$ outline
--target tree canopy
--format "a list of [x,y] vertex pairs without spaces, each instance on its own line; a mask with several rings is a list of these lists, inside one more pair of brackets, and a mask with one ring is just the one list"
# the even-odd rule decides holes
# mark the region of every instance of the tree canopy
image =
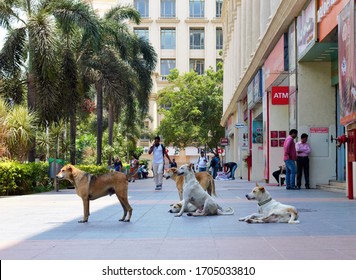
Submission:
[[211,69],[207,70],[204,75],[200,75],[192,71],[188,73],[180,74],[178,70],[173,69],[167,78],[171,84],[159,92],[158,103],[160,107],[159,111],[164,117],[159,126],[158,133],[162,135],[166,144],[171,144],[176,147],[180,148],[184,148],[188,146],[201,146],[206,144],[210,149],[217,148],[220,142],[220,138],[224,136],[224,129],[220,124],[221,114],[222,116],[223,96],[222,84],[223,78],[223,73],[221,69],[216,72]]

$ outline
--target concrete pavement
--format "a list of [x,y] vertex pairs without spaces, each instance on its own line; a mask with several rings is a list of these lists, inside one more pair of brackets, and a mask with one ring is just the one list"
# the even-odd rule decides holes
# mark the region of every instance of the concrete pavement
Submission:
[[300,224],[250,224],[239,222],[238,218],[256,212],[256,202],[245,200],[245,194],[251,190],[255,183],[240,180],[230,181],[216,181],[218,201],[221,206],[234,208],[235,214],[231,216],[189,217],[185,215],[179,218],[168,212],[170,203],[178,201],[178,194],[173,180],[165,180],[162,191],[154,191],[153,178],[129,183],[129,200],[134,210],[132,219],[130,223],[117,222],[122,214],[122,209],[115,196],[108,196],[91,202],[91,215],[87,224],[76,223],[82,216],[82,202],[73,190],[63,190],[41,194],[0,198],[0,259],[5,260],[162,260],[301,260],[356,260],[356,201],[347,199],[344,194],[323,191],[314,189],[308,190],[287,190],[283,187],[266,185],[275,200],[296,206],[300,212]]

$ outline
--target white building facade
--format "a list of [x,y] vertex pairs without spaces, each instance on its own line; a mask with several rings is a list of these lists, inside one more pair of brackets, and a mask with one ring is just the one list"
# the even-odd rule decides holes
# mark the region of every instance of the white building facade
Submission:
[[[217,62],[221,61],[221,53],[223,46],[223,37],[221,16],[223,0],[115,0],[101,1],[93,0],[89,1],[97,12],[102,15],[112,6],[129,4],[134,6],[141,13],[141,21],[140,25],[130,23],[135,33],[149,40],[156,51],[158,56],[157,67],[153,77],[154,85],[150,99],[149,114],[153,120],[146,120],[145,124],[149,129],[153,131],[159,126],[161,119],[157,109],[157,95],[159,91],[169,84],[165,79],[171,69],[177,68],[181,73],[188,72],[193,69],[199,73],[204,73],[204,71],[210,67],[216,69]],[[197,149],[192,147],[175,154],[175,147],[168,147],[170,156],[176,157],[177,163],[191,162],[195,162],[199,155]],[[147,150],[149,144],[148,139],[141,139],[140,143]]]
[[[354,1],[344,0],[334,1],[320,0],[225,0],[223,6],[223,15],[224,49],[223,53],[224,69],[224,110],[221,123],[226,129],[226,135],[230,140],[226,160],[240,163],[240,176],[246,179],[258,181],[262,180],[277,183],[271,175],[283,162],[283,143],[290,129],[297,129],[300,135],[307,132],[312,150],[310,157],[310,182],[312,187],[332,181],[347,181],[346,195],[353,199],[355,192],[353,184],[355,155],[354,151],[355,119],[353,111],[341,100],[353,100],[351,87],[340,91],[344,78],[343,63],[338,56],[344,47],[348,53],[350,46],[354,46],[354,42],[342,45],[342,36],[349,38],[348,34],[354,34],[355,29],[354,24],[340,26],[349,18],[354,18]],[[335,137],[345,134],[347,140],[346,145],[340,143],[336,146]],[[351,65],[350,76],[356,71]],[[341,15],[345,15],[346,20],[340,20]],[[350,92],[350,96],[343,96]]]

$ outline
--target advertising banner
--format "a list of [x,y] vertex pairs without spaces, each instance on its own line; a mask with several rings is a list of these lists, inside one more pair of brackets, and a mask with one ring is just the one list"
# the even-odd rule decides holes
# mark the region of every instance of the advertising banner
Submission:
[[345,126],[355,121],[356,121],[356,82],[355,73],[356,75],[355,66],[355,40],[354,5],[354,1],[350,1],[340,13],[338,17],[338,36],[339,78],[340,111],[340,123]]
[[298,54],[298,58],[301,59],[307,51],[307,48],[315,43],[316,39],[316,4],[315,0],[311,0],[309,4],[306,9],[302,11],[300,16],[297,19],[297,40]]

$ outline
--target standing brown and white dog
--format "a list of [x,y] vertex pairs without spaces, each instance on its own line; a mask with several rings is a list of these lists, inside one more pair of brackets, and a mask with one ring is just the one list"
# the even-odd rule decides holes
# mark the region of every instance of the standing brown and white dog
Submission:
[[68,164],[62,168],[60,172],[55,176],[59,179],[65,179],[71,182],[75,187],[77,195],[81,197],[83,202],[84,214],[83,219],[78,222],[82,223],[87,222],[90,214],[89,211],[89,201],[108,195],[116,194],[117,197],[124,211],[123,217],[119,221],[129,222],[132,214],[132,209],[128,201],[128,182],[125,174],[118,172],[111,172],[106,174],[95,176],[85,172],[77,168],[70,164]]
[[298,214],[297,209],[293,206],[283,204],[273,199],[268,191],[263,187],[256,184],[256,186],[249,194],[245,195],[248,200],[256,200],[258,204],[258,212],[239,219],[239,221],[244,221],[248,223],[292,223],[294,224],[299,223],[298,218]]
[[184,211],[188,207],[188,203],[190,203],[197,207],[197,211],[192,214],[194,216],[220,215],[232,215],[234,212],[232,208],[224,210],[216,202],[202,187],[199,183],[195,176],[193,169],[193,164],[185,164],[178,169],[177,174],[179,176],[184,176],[183,197],[182,206],[180,210],[176,215],[178,217],[182,215]]

